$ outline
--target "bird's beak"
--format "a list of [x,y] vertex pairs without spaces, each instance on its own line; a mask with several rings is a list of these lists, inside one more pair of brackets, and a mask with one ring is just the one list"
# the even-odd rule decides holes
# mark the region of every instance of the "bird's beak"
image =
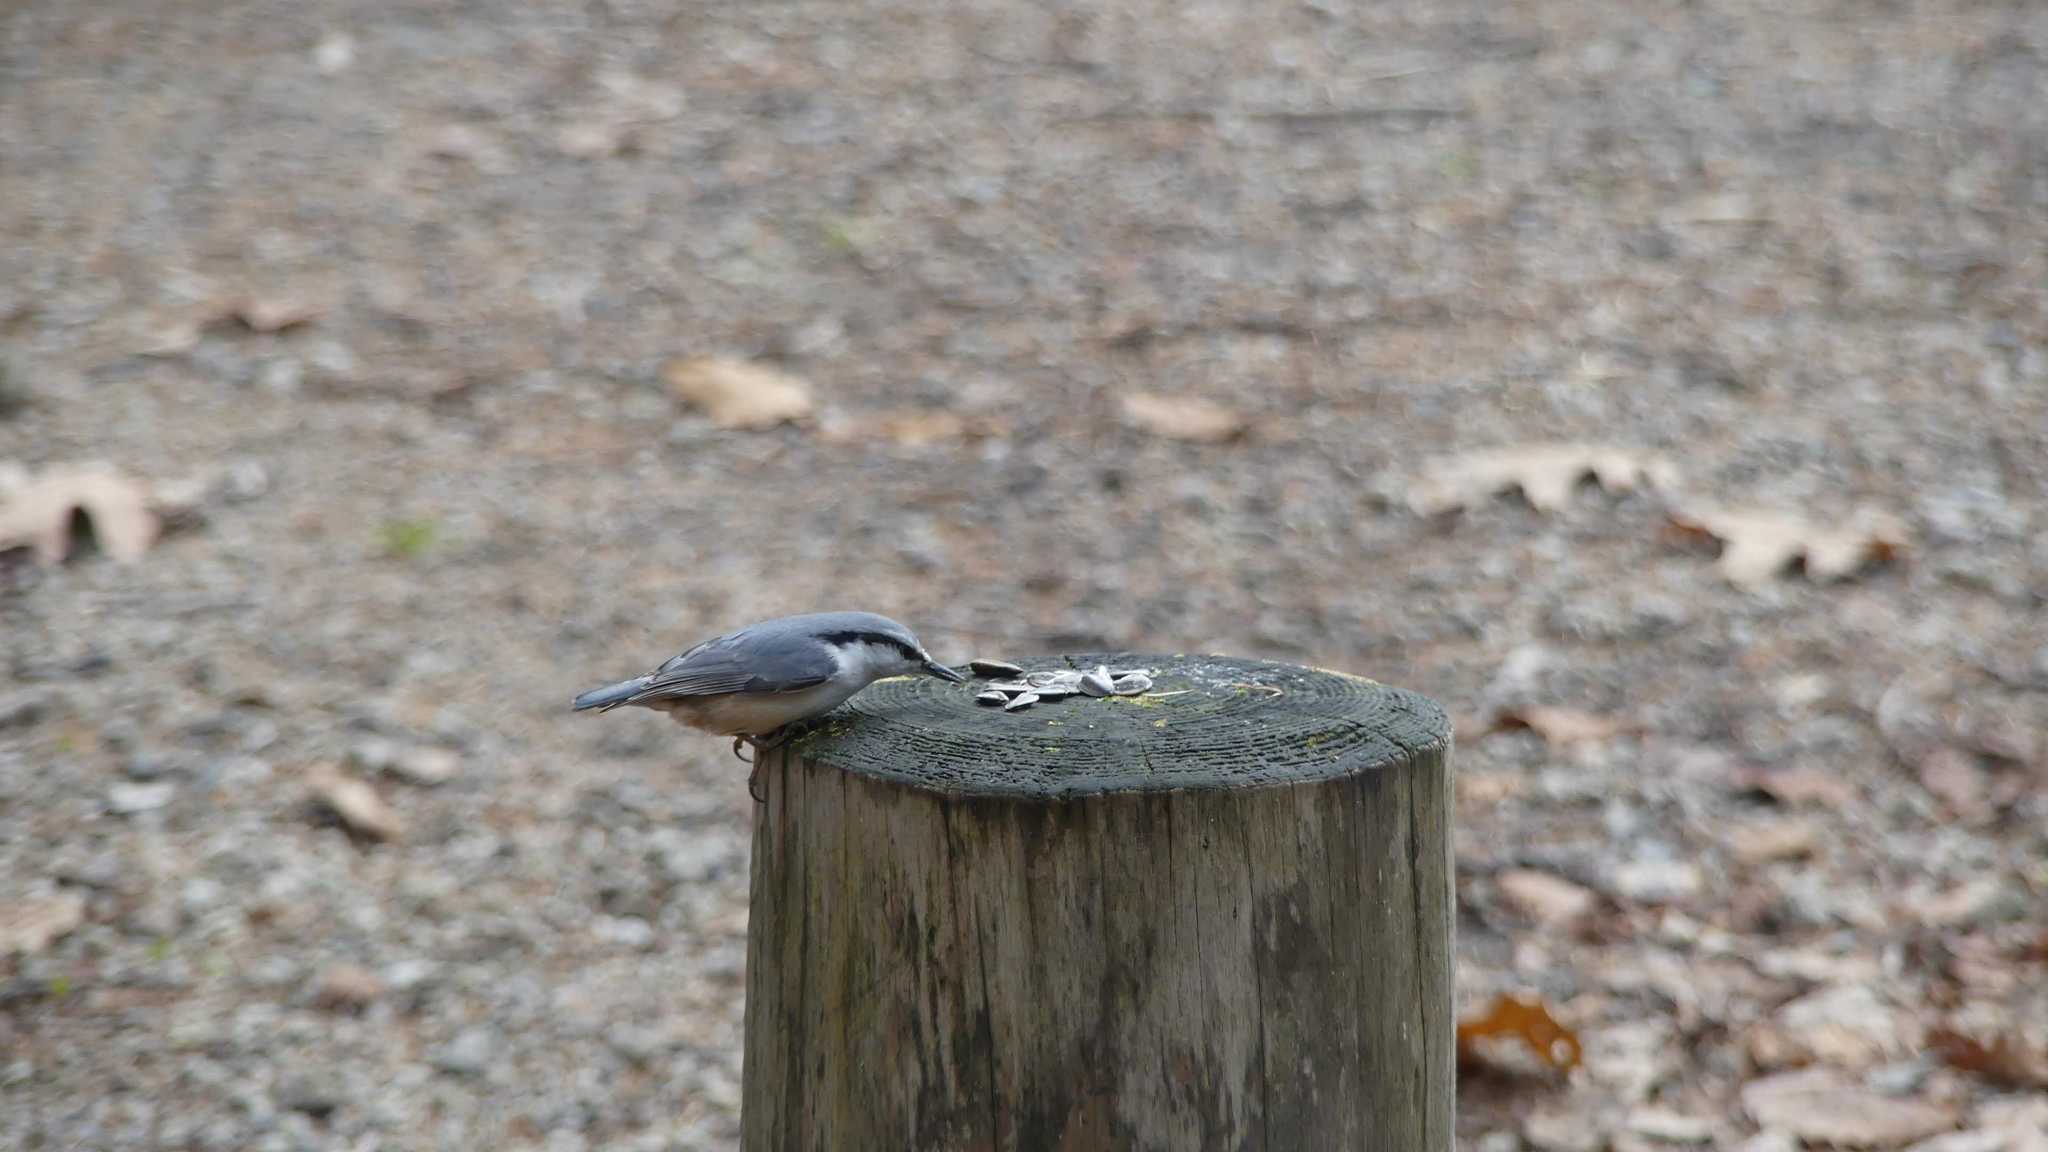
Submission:
[[957,684],[965,681],[966,677],[953,669],[927,659],[923,665],[923,671],[930,675],[948,682]]

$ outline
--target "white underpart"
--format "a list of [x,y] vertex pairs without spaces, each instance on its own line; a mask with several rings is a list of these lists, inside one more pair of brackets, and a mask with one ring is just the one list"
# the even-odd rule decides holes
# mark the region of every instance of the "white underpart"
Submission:
[[676,700],[668,707],[677,722],[722,735],[767,735],[786,724],[827,712],[876,680],[917,670],[918,665],[892,646],[858,643],[836,648],[834,654],[839,667],[831,679],[814,687],[787,693],[735,693],[714,697]]

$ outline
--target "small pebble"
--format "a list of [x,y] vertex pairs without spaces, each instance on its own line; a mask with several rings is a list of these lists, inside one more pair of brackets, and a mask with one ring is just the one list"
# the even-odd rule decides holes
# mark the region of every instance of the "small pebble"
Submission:
[[1004,711],[1012,711],[1019,710],[1039,701],[1041,697],[1037,692],[1025,692],[1010,699],[1004,706]]
[[493,1060],[497,1044],[495,1037],[485,1028],[471,1028],[463,1032],[447,1044],[435,1050],[430,1057],[430,1063],[438,1070],[451,1075],[474,1076],[484,1071]]
[[170,782],[161,781],[146,783],[117,784],[109,788],[107,802],[109,811],[119,815],[129,815],[162,808],[171,803],[176,791],[176,785]]
[[1020,666],[1003,661],[991,659],[974,659],[969,662],[970,669],[978,675],[986,677],[1018,677],[1023,675],[1024,671]]
[[332,1011],[355,1011],[366,1007],[383,995],[384,985],[375,974],[358,965],[339,961],[322,970],[318,977],[313,990],[314,1001],[319,1007]]
[[456,753],[441,747],[416,747],[401,752],[391,760],[386,769],[389,773],[410,783],[430,787],[439,785],[453,778],[460,769],[461,759]]

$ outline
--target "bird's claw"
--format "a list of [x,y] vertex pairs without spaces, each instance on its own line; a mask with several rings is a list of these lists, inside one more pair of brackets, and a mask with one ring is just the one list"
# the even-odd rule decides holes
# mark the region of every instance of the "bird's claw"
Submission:
[[[783,728],[764,737],[736,736],[733,743],[733,750],[736,757],[753,766],[748,781],[749,794],[756,803],[765,803],[766,798],[761,786],[760,771],[760,754],[778,747],[786,741],[789,735],[788,728]],[[752,759],[740,754],[741,745],[749,746],[754,752]]]

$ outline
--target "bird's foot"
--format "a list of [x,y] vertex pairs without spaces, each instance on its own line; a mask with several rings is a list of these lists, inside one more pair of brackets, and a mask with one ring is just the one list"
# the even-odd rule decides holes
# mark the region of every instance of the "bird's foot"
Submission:
[[[733,745],[734,755],[753,766],[748,779],[748,792],[756,803],[765,803],[766,797],[761,787],[760,772],[761,768],[760,761],[761,753],[772,750],[785,743],[790,734],[787,726],[765,736],[735,736]],[[743,744],[751,748],[754,754],[752,758],[740,755],[740,749]]]

